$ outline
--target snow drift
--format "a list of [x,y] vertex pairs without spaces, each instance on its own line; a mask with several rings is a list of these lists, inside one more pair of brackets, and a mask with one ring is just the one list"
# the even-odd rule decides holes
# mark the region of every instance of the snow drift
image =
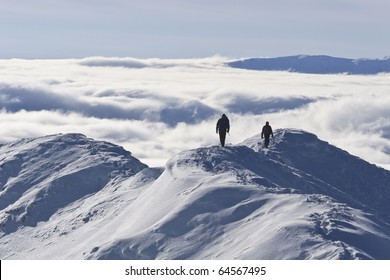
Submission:
[[222,148],[214,146],[185,151],[170,159],[163,170],[148,168],[120,147],[104,142],[97,142],[78,134],[52,136],[35,139],[23,140],[0,147],[1,163],[1,220],[0,257],[6,259],[263,259],[390,259],[390,172],[362,160],[319,139],[314,135],[300,130],[276,130],[274,139],[269,150],[262,149],[259,134],[239,144]]

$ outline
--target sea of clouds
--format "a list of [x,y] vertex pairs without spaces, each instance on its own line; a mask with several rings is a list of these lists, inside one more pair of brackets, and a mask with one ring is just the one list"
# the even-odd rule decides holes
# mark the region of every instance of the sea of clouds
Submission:
[[362,75],[307,74],[271,71],[256,71],[230,68],[226,64],[230,59],[216,56],[202,59],[147,59],[94,57],[82,59],[47,60],[26,60],[14,59],[0,60],[0,142],[5,143],[24,138],[71,132],[82,133],[92,138],[109,141],[123,146],[143,162],[151,166],[163,166],[170,157],[183,150],[218,144],[218,136],[215,131],[215,124],[222,113],[227,114],[231,122],[231,131],[227,143],[236,144],[260,132],[266,120],[275,128],[299,128],[316,134],[320,138],[368,161],[390,170],[390,74]]

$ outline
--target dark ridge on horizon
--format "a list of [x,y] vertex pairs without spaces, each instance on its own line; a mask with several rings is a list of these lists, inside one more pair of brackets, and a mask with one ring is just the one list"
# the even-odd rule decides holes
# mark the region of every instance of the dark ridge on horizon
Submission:
[[251,58],[233,61],[226,64],[231,67],[250,70],[267,71],[285,71],[301,73],[316,74],[338,74],[361,75],[371,75],[381,73],[386,73],[390,72],[390,58],[386,57],[383,59],[366,59],[362,58],[358,59],[341,58],[323,55],[298,55],[294,56],[290,56],[271,58]]

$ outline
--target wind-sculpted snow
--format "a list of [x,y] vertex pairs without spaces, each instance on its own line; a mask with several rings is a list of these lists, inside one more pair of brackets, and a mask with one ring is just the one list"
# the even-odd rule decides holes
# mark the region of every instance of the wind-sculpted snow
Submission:
[[[317,185],[324,185],[324,190],[316,189],[313,191],[322,193],[324,192],[331,193],[333,188],[339,195],[334,199],[340,200],[349,199],[349,203],[358,202],[376,211],[390,215],[390,172],[368,163],[357,157],[353,156],[342,150],[318,139],[314,134],[295,130],[277,130],[274,142],[274,148],[267,153],[267,157],[280,162],[287,166],[293,172],[299,172],[302,174],[306,174],[322,183]],[[257,135],[243,142],[250,147],[258,150],[258,145],[257,141],[261,135]],[[305,181],[310,181],[309,178]]]
[[[2,193],[2,198],[13,197],[14,203],[0,213],[4,217],[9,217],[8,210],[17,205],[35,205],[36,209],[43,209],[42,203],[51,215],[49,219],[40,219],[38,223],[27,223],[33,212],[29,211],[25,221],[6,221],[13,226],[5,224],[0,243],[0,257],[7,259],[33,258],[88,259],[390,259],[390,223],[389,194],[390,171],[372,165],[333,146],[304,131],[284,129],[275,131],[275,137],[269,149],[263,149],[259,134],[238,145],[210,146],[184,151],[169,160],[164,170],[147,168],[134,159],[119,147],[78,137],[79,141],[87,142],[86,151],[97,151],[93,155],[106,155],[105,160],[101,161],[94,159],[97,175],[102,175],[101,166],[111,166],[112,157],[117,160],[115,171],[109,168],[110,180],[99,179],[101,184],[87,195],[73,187],[72,196],[78,199],[71,202],[63,194],[60,205],[51,202],[59,200],[53,195],[45,200],[33,199],[29,203],[26,195],[40,189],[43,179],[36,185],[23,184],[24,190],[21,198],[15,198],[9,193]],[[16,161],[11,161],[11,154],[22,154],[20,142],[0,147],[6,151],[9,166],[7,183],[22,179],[26,156]],[[72,157],[72,145],[62,145],[62,161],[67,162],[66,169],[60,167],[58,173],[66,173],[82,163]],[[41,145],[49,150],[54,141],[36,140],[22,141],[27,155],[36,150],[36,145],[28,144],[42,141]],[[30,182],[46,176],[43,167],[28,175],[25,182]],[[88,189],[97,182],[88,177],[80,176]],[[37,159],[44,160],[46,152],[42,151]],[[50,179],[46,179],[47,188],[53,186]],[[88,155],[82,161],[89,165]],[[129,164],[122,165],[122,160]]]
[[34,139],[26,139],[0,147],[0,182],[1,186],[0,199],[0,207],[1,213],[0,220],[1,226],[0,230],[4,235],[17,231],[19,227],[29,226],[34,227],[40,222],[49,220],[56,211],[76,201],[99,191],[105,187],[110,181],[117,177],[130,177],[147,167],[136,159],[127,151],[122,148],[106,142],[95,142],[79,134],[69,134],[65,135],[56,135]]
[[[89,258],[112,259],[235,259],[342,259],[371,258],[388,259],[390,246],[389,209],[387,205],[390,177],[390,172],[371,165],[319,140],[312,134],[296,131],[280,130],[272,148],[268,152],[259,147],[259,136],[247,140],[248,146],[206,147],[184,152],[169,161],[163,175],[139,198],[146,210],[159,203],[159,211],[148,212],[153,218],[147,221],[135,218],[123,231],[123,237],[104,244],[91,254]],[[322,167],[331,169],[323,173],[308,173],[309,167],[321,161],[322,157],[334,159],[332,163],[325,160]],[[290,161],[301,154],[300,145],[309,147],[301,159],[306,161],[302,168]],[[133,234],[133,225],[143,223],[142,231]],[[362,171],[368,176],[356,180],[352,177]],[[370,193],[382,193],[382,197],[378,196],[364,197]],[[339,176],[346,178],[338,183]],[[336,170],[346,165],[351,167]]]

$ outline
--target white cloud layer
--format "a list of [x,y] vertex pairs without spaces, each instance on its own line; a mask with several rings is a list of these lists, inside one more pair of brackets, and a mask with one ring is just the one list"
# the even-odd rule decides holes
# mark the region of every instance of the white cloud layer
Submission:
[[56,133],[79,132],[93,138],[107,140],[123,146],[148,165],[164,165],[167,159],[181,150],[217,144],[219,139],[215,133],[215,124],[221,113],[226,113],[231,121],[231,133],[226,142],[236,144],[258,133],[265,121],[269,120],[274,129],[290,127],[299,128],[315,133],[321,138],[375,164],[390,169],[390,74],[365,76],[300,74],[296,73],[252,71],[228,68],[223,65],[228,60],[222,57],[176,60],[92,57],[84,59],[54,60],[0,60],[0,120],[2,127],[0,134],[0,142],[4,143],[27,137],[33,137]]

